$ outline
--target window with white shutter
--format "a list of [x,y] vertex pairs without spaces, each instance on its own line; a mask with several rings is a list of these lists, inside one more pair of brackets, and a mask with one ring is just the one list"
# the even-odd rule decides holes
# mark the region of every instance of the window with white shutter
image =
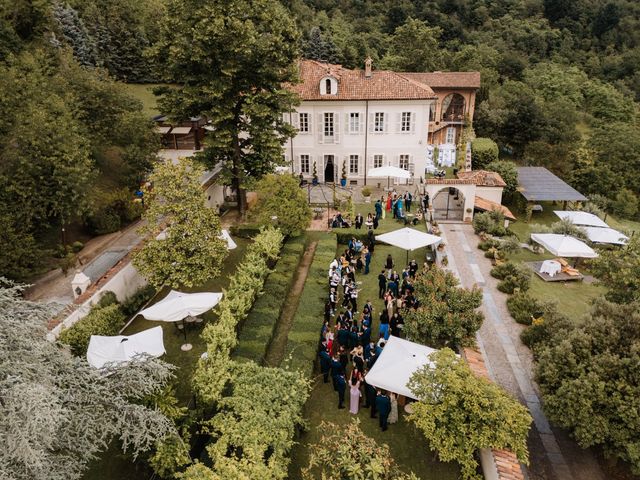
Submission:
[[348,130],[347,130],[349,134],[359,134],[361,129],[361,117],[360,112],[349,112],[348,115]]
[[411,133],[412,129],[412,119],[413,117],[412,112],[402,112],[401,116],[400,131],[402,133]]
[[310,160],[310,155],[306,154],[302,154],[300,155],[299,156],[299,165],[300,163],[299,169],[300,173],[307,175],[311,173],[310,167],[311,169]]
[[384,133],[386,130],[385,113],[383,112],[375,112],[374,114],[373,129],[373,133]]
[[297,127],[300,134],[306,134],[310,133],[309,113],[305,112],[301,112],[299,113],[298,114],[297,123]]
[[359,155],[355,154],[353,154],[349,156],[349,174],[355,176],[359,175]]
[[406,154],[402,154],[400,155],[399,156],[399,168],[403,169],[404,170],[409,170],[410,156],[411,155]]

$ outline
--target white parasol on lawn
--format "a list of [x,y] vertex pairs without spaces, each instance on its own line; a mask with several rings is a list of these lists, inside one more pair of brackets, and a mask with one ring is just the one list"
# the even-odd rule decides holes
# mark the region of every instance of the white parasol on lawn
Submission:
[[597,216],[591,213],[582,211],[553,211],[557,216],[564,220],[566,220],[575,225],[597,227],[608,228],[608,225],[601,219]]
[[539,244],[551,253],[559,257],[580,258],[594,258],[599,255],[590,247],[585,243],[569,235],[553,234],[531,234],[531,239],[535,242]]
[[390,177],[409,179],[413,175],[409,171],[393,166],[385,166],[369,169],[366,175],[371,178],[382,178],[386,177],[388,180],[388,187],[390,186]]
[[98,369],[102,368],[107,364],[111,363],[118,364],[123,364],[127,363],[139,355],[145,354],[154,357],[158,357],[164,354],[165,350],[163,342],[163,328],[159,326],[132,335],[126,336],[121,335],[115,336],[105,336],[91,335],[86,357],[89,364]]
[[410,228],[406,227],[397,230],[376,236],[376,240],[401,248],[407,251],[407,263],[409,252],[427,246],[436,245],[442,241],[443,238]]
[[[187,293],[171,290],[165,298],[157,303],[139,312],[139,314],[148,320],[171,322],[183,321],[183,330],[186,343],[186,327],[184,324],[184,319],[190,316],[195,317],[210,310],[218,304],[222,298],[223,294],[211,292]],[[192,348],[190,344],[185,343],[181,348],[186,351]]]

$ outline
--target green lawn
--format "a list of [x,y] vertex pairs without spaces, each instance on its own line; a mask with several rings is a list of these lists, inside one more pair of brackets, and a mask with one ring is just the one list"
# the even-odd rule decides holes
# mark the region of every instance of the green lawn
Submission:
[[[381,433],[376,420],[369,418],[369,411],[362,408],[359,414],[363,431],[380,443],[387,443],[395,460],[406,471],[412,470],[420,479],[446,480],[458,478],[459,470],[457,464],[446,464],[438,461],[428,448],[427,440],[411,425],[405,421],[401,413],[399,423],[390,426],[388,431]],[[309,422],[309,430],[300,436],[298,445],[294,448],[290,473],[290,479],[300,479],[300,470],[307,464],[310,447],[318,441],[322,433],[319,429],[320,422],[329,421],[345,426],[352,416],[347,409],[337,410],[337,394],[333,391],[331,383],[325,385],[318,377],[319,372],[315,371],[312,394],[306,405],[306,416]],[[366,300],[372,300],[375,309],[372,330],[372,338],[377,337],[379,327],[377,319],[383,305],[378,298],[377,276],[382,269],[387,255],[391,254],[399,272],[404,268],[407,256],[405,250],[377,243],[372,258],[370,274],[357,274],[356,279],[360,284],[360,293],[358,299],[359,310]],[[322,269],[316,269],[313,277],[310,272],[304,294],[316,297],[326,295],[326,272],[329,261]],[[403,227],[391,219],[385,219],[377,233]],[[421,266],[427,250],[423,248],[410,253],[409,259],[414,258]],[[316,334],[318,336],[322,321],[322,312],[318,311]],[[347,246],[338,244],[336,254],[340,254]],[[300,308],[307,304],[303,297]],[[425,229],[422,224],[419,229]]]
[[160,113],[157,104],[157,98],[152,94],[152,89],[162,85],[160,84],[133,84],[129,83],[127,84],[123,84],[130,95],[142,102],[144,114],[150,118]]

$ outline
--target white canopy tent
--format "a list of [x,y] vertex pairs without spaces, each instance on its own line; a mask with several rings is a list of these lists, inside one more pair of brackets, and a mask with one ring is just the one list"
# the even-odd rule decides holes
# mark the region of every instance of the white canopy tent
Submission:
[[397,230],[376,236],[376,240],[401,248],[407,251],[407,262],[408,260],[408,252],[420,248],[432,245],[436,245],[442,241],[441,237],[440,237],[416,230],[411,228],[406,227]]
[[535,242],[539,244],[551,253],[559,257],[582,258],[594,258],[599,255],[590,247],[585,243],[571,236],[556,234],[531,234],[531,239]]
[[[217,237],[227,242],[227,248],[230,250],[237,248],[237,245],[230,235],[227,229],[221,229],[221,234]],[[167,237],[167,230],[165,230],[156,236],[156,240],[165,240]]]
[[102,368],[109,363],[122,364],[129,362],[138,355],[146,354],[155,357],[159,357],[165,353],[165,348],[163,342],[163,331],[162,327],[158,326],[129,336],[104,336],[92,335],[89,344],[86,356],[89,364],[98,369]]
[[413,175],[409,171],[393,166],[386,166],[368,169],[367,176],[370,178],[382,178],[386,177],[388,180],[388,187],[390,186],[390,177],[408,179]]
[[372,386],[418,400],[407,386],[413,373],[423,366],[432,363],[429,358],[431,354],[438,351],[429,347],[396,337],[390,336],[380,356],[365,377],[367,383]]
[[582,211],[553,211],[557,216],[564,220],[568,220],[570,222],[575,225],[608,228],[608,225],[604,221],[594,214]]
[[582,227],[590,241],[594,243],[603,243],[608,244],[623,245],[627,243],[629,239],[629,237],[616,230],[611,228],[589,227]]
[[[223,294],[221,293],[209,292],[187,293],[171,290],[167,296],[159,302],[139,312],[139,314],[148,320],[171,322],[177,322],[183,320],[187,317],[195,317],[215,307],[221,301]],[[186,343],[182,347],[183,350],[188,350],[192,347]],[[183,332],[186,340],[186,327],[183,322]]]

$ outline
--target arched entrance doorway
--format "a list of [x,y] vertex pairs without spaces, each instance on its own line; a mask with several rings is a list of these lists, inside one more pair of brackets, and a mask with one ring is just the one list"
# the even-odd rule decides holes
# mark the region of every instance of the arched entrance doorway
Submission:
[[325,155],[324,159],[325,161],[324,179],[325,183],[333,183],[335,180],[335,178],[334,155]]
[[465,198],[461,191],[453,187],[449,187],[439,190],[431,201],[434,219],[439,221],[443,220],[456,221],[462,221],[464,217],[464,212]]

